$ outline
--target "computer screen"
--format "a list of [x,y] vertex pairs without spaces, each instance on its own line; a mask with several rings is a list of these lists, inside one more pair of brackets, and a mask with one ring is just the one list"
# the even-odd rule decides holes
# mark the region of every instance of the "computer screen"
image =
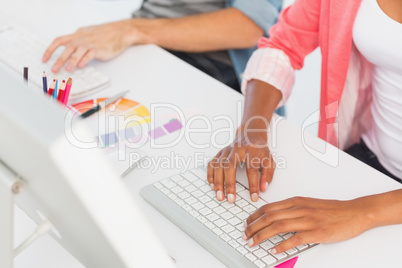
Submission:
[[87,129],[84,121],[78,119],[71,123],[71,114],[57,103],[53,102],[38,89],[25,84],[21,78],[0,65],[0,159],[23,178],[23,190],[16,198],[17,205],[39,224],[47,218],[55,228],[51,235],[84,265],[88,267],[169,267],[173,264],[137,207],[120,177],[113,169],[100,148],[86,148],[75,141],[93,140],[93,136]]

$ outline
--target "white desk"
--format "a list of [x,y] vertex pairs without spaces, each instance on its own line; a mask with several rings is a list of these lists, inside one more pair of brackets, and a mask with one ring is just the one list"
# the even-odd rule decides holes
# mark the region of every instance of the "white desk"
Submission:
[[[181,108],[188,118],[200,113],[211,119],[213,130],[228,126],[225,120],[213,120],[216,115],[225,115],[233,119],[233,129],[238,125],[237,102],[242,101],[244,97],[154,46],[131,48],[122,55],[107,63],[93,63],[97,68],[111,77],[113,85],[95,96],[109,96],[114,92],[128,87],[133,90],[136,100],[148,106],[152,103],[164,102],[173,104]],[[282,120],[277,127],[276,141],[271,150],[286,161],[286,168],[277,170],[274,181],[264,196],[269,202],[297,195],[325,198],[348,199],[364,195],[400,188],[399,184],[342,153],[339,154],[339,163],[337,168],[332,168],[311,156],[301,144],[301,131],[288,122]],[[402,245],[402,225],[378,228],[346,242],[323,245],[301,256],[296,267],[378,267],[402,265],[399,255]],[[180,171],[178,169],[159,170],[153,175],[150,170],[135,170],[126,179],[127,185],[141,208],[170,254],[176,258],[178,267],[224,267],[224,265],[143,200],[137,192],[144,186]],[[78,1],[33,1],[19,0],[12,3],[2,1],[0,8],[9,12],[26,21],[33,30],[50,40],[57,34],[70,32],[79,26],[98,23],[104,20],[94,11],[89,11],[88,6]],[[16,258],[16,267],[83,267],[49,236],[45,236]],[[210,157],[217,152],[216,148],[195,149],[189,146],[185,139],[171,149],[153,149],[147,144],[143,149],[153,156],[168,156],[173,150],[178,156],[191,157],[198,152]],[[35,224],[20,211],[16,212],[16,242],[20,241],[34,229]],[[55,19],[60,10],[75,12],[74,20],[68,26],[65,22]],[[206,133],[190,136],[198,143],[209,141],[211,134]],[[322,141],[308,136],[308,144],[317,147],[325,145]],[[228,132],[216,136],[220,142],[229,141]]]

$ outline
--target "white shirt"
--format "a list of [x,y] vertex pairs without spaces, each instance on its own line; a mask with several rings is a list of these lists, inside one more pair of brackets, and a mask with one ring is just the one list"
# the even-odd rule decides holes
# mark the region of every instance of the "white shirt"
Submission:
[[369,131],[361,136],[367,145],[376,155],[381,164],[390,172],[397,177],[402,178],[402,24],[392,19],[382,11],[376,0],[363,0],[359,10],[354,24],[353,33],[353,40],[357,48],[368,61],[373,64],[372,75],[373,101],[371,105],[371,111],[373,118],[373,123]]

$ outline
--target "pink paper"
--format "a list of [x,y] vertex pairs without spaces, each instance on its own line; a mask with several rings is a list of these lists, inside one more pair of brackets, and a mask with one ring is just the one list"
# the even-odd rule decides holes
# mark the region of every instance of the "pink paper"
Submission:
[[277,268],[293,268],[295,265],[298,259],[298,257],[296,257],[294,258],[289,260],[283,263],[276,266],[274,267]]

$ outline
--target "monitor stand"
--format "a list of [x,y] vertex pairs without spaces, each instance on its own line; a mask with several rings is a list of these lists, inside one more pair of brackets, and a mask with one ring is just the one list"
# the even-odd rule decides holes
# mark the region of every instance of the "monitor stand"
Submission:
[[0,259],[0,267],[9,268],[13,268],[14,252],[14,243],[13,239],[14,229],[14,195],[19,194],[22,189],[22,181],[20,177],[14,172],[5,164],[0,159],[0,213],[1,217],[0,224],[0,251],[2,256]]

